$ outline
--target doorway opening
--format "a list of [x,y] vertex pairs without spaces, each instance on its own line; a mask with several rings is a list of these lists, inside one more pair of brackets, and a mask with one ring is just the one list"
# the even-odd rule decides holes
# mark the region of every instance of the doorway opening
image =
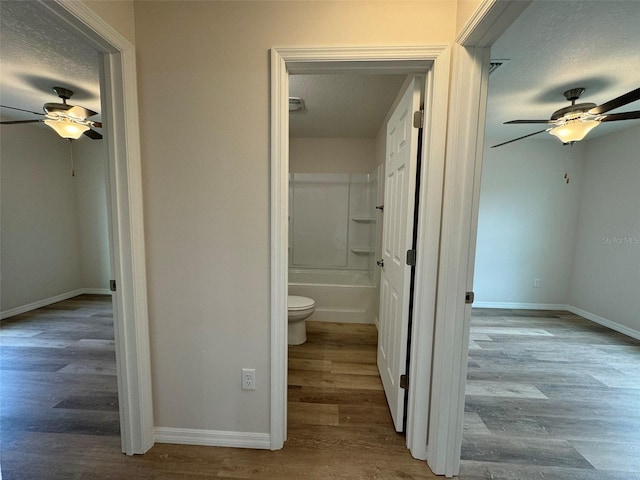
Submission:
[[108,154],[107,173],[109,180],[108,200],[111,243],[112,273],[116,290],[113,295],[113,315],[115,319],[115,339],[122,452],[130,455],[145,453],[154,443],[146,284],[146,272],[142,208],[142,190],[141,181],[135,61],[135,50],[132,44],[84,4],[76,2],[46,2],[41,5],[56,15],[61,23],[72,30],[96,49],[100,63],[101,110],[104,116],[103,129]]
[[310,317],[289,328],[288,367],[288,402],[290,442],[294,443],[314,428],[318,438],[351,435],[355,443],[366,427],[368,443],[374,444],[395,431],[376,362],[378,343],[378,320],[380,267],[375,261],[381,258],[384,170],[388,123],[410,77],[400,72],[392,74],[372,74],[356,70],[344,73],[290,74],[290,96],[298,100],[298,107],[290,113],[288,303],[306,298],[315,305]]
[[[528,116],[542,97],[548,98],[548,111],[561,107],[563,90],[574,85],[586,88],[587,95],[597,104],[637,87],[635,78],[629,82],[623,71],[609,84],[591,66],[607,71],[614,60],[607,52],[615,50],[632,71],[640,64],[623,49],[617,49],[616,37],[581,52],[582,65],[557,84],[555,75],[567,62],[544,56],[535,57],[523,53],[544,20],[559,14],[564,5],[542,5],[534,3],[492,44],[492,58],[510,58],[510,68],[493,72],[489,78],[487,116],[475,268],[476,303],[472,313],[462,465],[462,474],[474,475],[470,464],[482,469],[500,458],[502,472],[530,469],[543,476],[552,468],[559,476],[563,470],[597,469],[602,479],[622,464],[630,476],[638,471],[637,454],[625,448],[632,443],[638,444],[637,427],[629,437],[628,406],[640,402],[638,392],[623,386],[638,381],[627,365],[638,363],[639,333],[613,320],[637,316],[637,296],[624,286],[633,284],[638,272],[630,250],[606,245],[606,232],[638,216],[637,202],[633,208],[622,199],[634,196],[639,172],[631,146],[638,134],[610,131],[565,147],[547,133],[492,149],[488,147],[536,131],[526,126],[515,132],[509,127],[496,128],[504,121]],[[563,25],[566,36],[580,45],[580,33],[589,30],[587,22],[604,14],[604,8],[594,4]],[[617,26],[617,38],[638,35],[632,21],[638,6],[623,3],[608,20]],[[516,91],[531,91],[536,101],[519,103],[516,117],[502,99]],[[522,74],[524,70],[545,72],[535,80]],[[628,129],[626,122],[610,122],[606,127]],[[540,446],[556,446],[552,455]],[[552,44],[558,40],[548,36],[543,40]],[[491,453],[475,463],[490,447]],[[569,42],[565,51],[573,51]],[[492,414],[500,410],[500,419]]]
[[272,196],[271,203],[272,219],[271,242],[272,264],[271,268],[272,290],[271,449],[281,449],[286,438],[287,404],[287,318],[289,211],[289,75],[324,72],[367,71],[371,73],[422,73],[426,78],[425,108],[429,133],[424,142],[422,178],[420,196],[424,203],[428,198],[431,208],[420,211],[418,244],[423,250],[416,272],[416,306],[421,321],[415,322],[412,328],[411,374],[417,373],[413,387],[409,392],[406,445],[415,458],[426,459],[426,439],[432,340],[437,262],[437,246],[439,241],[440,207],[444,160],[445,122],[431,122],[434,117],[442,120],[446,115],[445,97],[434,94],[448,88],[448,68],[449,56],[447,47],[401,48],[277,49],[272,50]]

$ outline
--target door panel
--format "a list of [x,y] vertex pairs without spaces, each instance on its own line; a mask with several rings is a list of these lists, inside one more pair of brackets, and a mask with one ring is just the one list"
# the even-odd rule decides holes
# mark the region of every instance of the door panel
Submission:
[[420,88],[418,79],[414,79],[408,87],[387,125],[387,150],[385,164],[385,200],[383,226],[383,265],[381,274],[380,323],[378,346],[378,366],[396,431],[403,431],[405,389],[400,389],[400,376],[406,373],[406,367],[411,267],[406,265],[406,251],[412,248],[416,165],[417,161],[419,129],[413,127],[413,112],[420,109]]

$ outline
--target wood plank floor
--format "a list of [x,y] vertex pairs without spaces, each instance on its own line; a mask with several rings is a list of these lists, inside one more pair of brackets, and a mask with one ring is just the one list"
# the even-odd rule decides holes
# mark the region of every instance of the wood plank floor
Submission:
[[394,431],[375,364],[376,348],[376,328],[370,325],[357,325],[309,323],[307,344],[290,347],[288,440],[284,449],[276,452],[257,450],[157,444],[146,455],[129,457],[120,453],[113,331],[109,297],[85,295],[16,317],[2,323],[0,350],[0,442],[3,480],[136,479],[256,479],[260,480],[373,479],[377,480],[434,478],[425,463],[412,459],[404,444],[404,437]]
[[[3,480],[72,479],[310,479],[435,479],[423,462],[412,459],[404,445],[404,438],[394,432],[375,365],[376,331],[372,326],[309,322],[309,342],[289,348],[289,438],[283,450],[276,452],[240,449],[158,444],[142,457],[121,455],[110,298],[85,295],[4,321],[0,333],[0,451]],[[466,407],[460,480],[500,479],[505,480],[640,480],[640,342],[565,312],[544,312],[475,310],[472,322]]]
[[471,328],[461,472],[460,478],[471,480],[489,479],[626,480],[640,479],[640,342],[567,312],[474,309]]

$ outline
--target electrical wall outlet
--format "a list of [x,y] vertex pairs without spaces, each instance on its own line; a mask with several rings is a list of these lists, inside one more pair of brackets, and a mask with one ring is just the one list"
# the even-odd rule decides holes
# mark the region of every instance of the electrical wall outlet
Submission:
[[535,288],[539,288],[540,286],[540,278],[534,278],[533,283],[533,287]]
[[255,369],[250,369],[242,368],[242,390],[255,390]]

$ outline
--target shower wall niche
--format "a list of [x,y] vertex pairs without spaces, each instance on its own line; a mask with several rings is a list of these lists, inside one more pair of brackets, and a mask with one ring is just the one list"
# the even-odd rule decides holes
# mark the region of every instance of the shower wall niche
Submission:
[[373,280],[373,260],[376,249],[377,229],[376,212],[375,208],[378,194],[378,176],[376,172],[369,174],[335,174],[293,173],[289,175],[289,266],[293,268],[307,268],[353,270],[370,273],[369,278]]

